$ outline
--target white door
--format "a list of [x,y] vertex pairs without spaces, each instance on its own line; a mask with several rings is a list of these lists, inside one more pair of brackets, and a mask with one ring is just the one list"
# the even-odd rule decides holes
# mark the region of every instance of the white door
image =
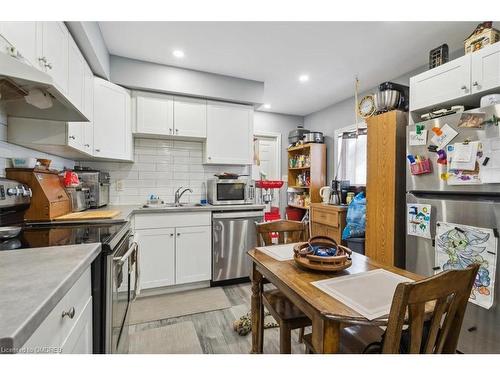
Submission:
[[207,101],[203,99],[198,99],[182,97],[174,97],[174,123],[175,135],[189,137],[206,138],[207,124]]
[[222,164],[251,165],[253,162],[252,144],[253,146],[253,108],[248,106],[233,104],[208,101],[207,112],[207,140],[205,146],[205,163],[212,164]]
[[[259,136],[255,136],[255,140],[257,143],[256,152],[258,152],[258,159],[259,165],[255,167],[260,173],[264,175],[266,180],[281,180],[279,165],[279,158],[281,154],[277,140],[275,137]],[[273,197],[273,206],[279,207],[279,191],[275,189]]]
[[469,95],[471,92],[471,55],[466,55],[440,66],[410,78],[410,110],[414,110],[421,109]]
[[84,123],[83,127],[84,131],[84,151],[89,154],[93,155],[94,142],[93,139],[94,135],[93,128],[93,115],[94,83],[94,79],[93,74],[91,70],[87,64],[85,64],[85,69],[84,76],[85,74],[84,85],[84,102],[83,107],[84,113],[90,121],[88,123]]
[[201,226],[199,227],[184,227],[176,228],[176,255],[175,260],[176,278],[176,284],[179,284],[210,280],[211,276],[211,226]]
[[142,93],[137,95],[136,102],[136,132],[143,134],[172,135],[174,134],[173,119],[173,100],[172,96],[159,94],[154,94]]
[[39,37],[41,37],[40,22],[28,21],[29,22],[6,21],[2,21],[0,24],[0,33],[10,45],[15,47],[20,55],[26,59],[33,66],[39,67],[38,54],[38,47],[41,45]]
[[67,94],[68,90],[68,41],[69,35],[66,28],[62,22],[43,22],[42,31],[43,38],[42,51],[42,58],[46,60],[42,63],[46,66],[46,71],[52,76],[56,84],[63,93]]
[[144,289],[168,286],[175,284],[175,228],[163,228],[161,229],[154,229],[136,230],[136,239],[139,247],[140,257],[141,285]]
[[62,353],[67,354],[92,354],[93,350],[92,314],[92,298],[90,298],[87,303],[83,311],[78,318],[78,319],[62,346]]
[[471,54],[472,58],[472,92],[475,93],[498,88],[500,85],[500,43],[495,43]]
[[94,156],[114,159],[127,160],[131,160],[132,138],[130,123],[131,112],[129,92],[125,89],[108,81],[95,77],[94,80]]

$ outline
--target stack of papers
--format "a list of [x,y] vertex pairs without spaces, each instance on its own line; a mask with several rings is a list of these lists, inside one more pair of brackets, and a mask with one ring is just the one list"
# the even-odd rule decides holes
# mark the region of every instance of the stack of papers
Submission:
[[284,261],[293,259],[294,253],[293,248],[296,243],[290,243],[292,244],[275,245],[255,248],[261,251],[273,258],[280,261]]
[[318,281],[311,283],[316,287],[360,314],[370,320],[385,316],[389,314],[395,289],[399,283],[408,282],[413,282],[413,280],[382,269],[376,270]]

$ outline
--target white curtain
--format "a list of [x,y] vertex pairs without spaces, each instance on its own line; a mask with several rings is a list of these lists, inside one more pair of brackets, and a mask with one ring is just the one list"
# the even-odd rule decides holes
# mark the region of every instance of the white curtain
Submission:
[[366,128],[358,128],[357,130],[341,132],[337,139],[337,162],[339,170],[336,177],[340,180],[349,180],[351,185],[366,185],[366,168],[367,130]]

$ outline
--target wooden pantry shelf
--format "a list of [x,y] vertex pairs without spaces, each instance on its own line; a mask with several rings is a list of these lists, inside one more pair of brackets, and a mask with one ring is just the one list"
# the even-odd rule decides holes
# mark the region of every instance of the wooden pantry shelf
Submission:
[[297,146],[289,147],[288,150],[290,152],[297,151],[301,150],[308,149],[311,147],[312,143],[308,143],[310,144],[305,144]]
[[288,188],[303,189],[308,189],[311,187],[309,186],[288,186]]
[[312,167],[308,166],[303,166],[305,167],[289,167],[289,170],[302,170],[309,169]]

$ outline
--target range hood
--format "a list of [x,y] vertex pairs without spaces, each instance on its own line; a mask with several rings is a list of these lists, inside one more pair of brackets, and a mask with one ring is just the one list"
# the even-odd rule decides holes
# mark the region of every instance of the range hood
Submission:
[[16,58],[4,53],[0,53],[0,103],[5,109],[7,115],[17,117],[60,121],[83,122],[89,121],[87,117],[80,112],[56,86],[52,78],[46,73],[40,71]]

